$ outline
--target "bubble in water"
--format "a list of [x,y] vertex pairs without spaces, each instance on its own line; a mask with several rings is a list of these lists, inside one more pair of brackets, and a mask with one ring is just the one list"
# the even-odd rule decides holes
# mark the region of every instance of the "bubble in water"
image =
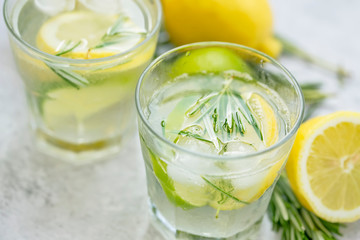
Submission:
[[49,15],[55,15],[61,12],[66,11],[70,11],[74,9],[75,7],[75,0],[64,0],[58,1],[60,0],[35,0],[35,4],[38,9],[45,13]]

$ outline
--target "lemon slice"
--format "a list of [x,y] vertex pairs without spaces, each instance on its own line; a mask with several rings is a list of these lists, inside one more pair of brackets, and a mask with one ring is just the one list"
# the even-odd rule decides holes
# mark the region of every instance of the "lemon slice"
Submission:
[[[101,58],[113,55],[130,49],[144,39],[144,35],[136,33],[143,31],[133,23],[129,17],[117,14],[110,15],[97,13],[90,11],[72,11],[59,14],[51,18],[42,25],[37,36],[37,46],[40,50],[54,55],[70,48],[75,47],[68,53],[61,56],[78,59],[86,59]],[[123,38],[117,38],[115,43],[107,44],[100,48],[94,48],[103,43],[103,36],[115,26],[117,31],[123,34]]]
[[275,114],[273,109],[269,104],[263,97],[256,93],[253,93],[250,98],[249,100],[249,104],[251,108],[253,113],[258,120],[260,124],[261,130],[262,131],[265,144],[267,147],[272,145],[277,142],[278,138],[278,132],[279,132]]
[[292,187],[302,204],[320,217],[331,222],[351,222],[360,219],[360,113],[348,112],[338,112],[322,117],[315,118],[303,124],[300,128],[288,161],[286,169]]
[[81,124],[95,114],[99,115],[113,105],[119,102],[129,94],[129,90],[121,84],[113,84],[93,85],[79,90],[72,87],[55,89],[51,90],[46,94],[47,98],[43,103],[42,110],[45,124],[51,129],[57,129],[63,125],[65,120],[63,119],[72,119]]

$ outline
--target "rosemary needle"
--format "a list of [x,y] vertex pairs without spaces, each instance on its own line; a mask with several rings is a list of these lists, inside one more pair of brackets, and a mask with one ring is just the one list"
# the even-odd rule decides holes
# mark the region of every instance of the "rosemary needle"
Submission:
[[278,231],[282,228],[282,240],[307,240],[316,239],[337,240],[336,236],[341,235],[339,228],[345,225],[337,223],[330,223],[316,216],[316,215],[309,211],[300,204],[293,192],[285,176],[282,175],[279,179],[275,187],[268,209],[268,213],[273,225],[273,230]]
[[[88,49],[88,54],[92,50],[102,48],[111,45],[118,44],[126,37],[135,35],[145,37],[148,32],[131,32],[127,30],[123,27],[124,22],[128,21],[129,17],[125,16],[121,16],[109,29],[103,36],[98,44],[93,47]],[[79,74],[63,67],[59,67],[49,62],[46,62],[47,65],[54,73],[74,87],[78,89],[85,86],[89,83],[88,80]],[[54,55],[61,56],[71,52],[75,50],[82,42],[81,40],[74,44],[74,42],[70,40],[65,42],[59,52]]]
[[208,184],[215,189],[225,195],[229,198],[230,198],[237,202],[244,204],[249,204],[249,202],[243,201],[239,199],[227,192],[222,189],[216,185],[206,178],[202,176],[201,178]]

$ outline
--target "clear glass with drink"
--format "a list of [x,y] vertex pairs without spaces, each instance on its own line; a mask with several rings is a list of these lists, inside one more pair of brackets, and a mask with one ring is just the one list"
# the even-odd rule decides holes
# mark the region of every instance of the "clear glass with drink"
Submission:
[[136,101],[139,119],[139,131],[147,178],[148,193],[153,216],[167,238],[204,239],[250,239],[257,231],[264,215],[275,184],[285,163],[303,116],[304,100],[301,90],[295,79],[286,69],[273,59],[255,50],[238,45],[227,43],[208,42],[186,45],[167,52],[150,64],[141,77],[136,90]]
[[105,1],[79,0],[56,1],[52,0],[4,0],[4,16],[8,29],[9,37],[19,72],[25,84],[26,95],[31,117],[31,124],[36,136],[36,142],[40,149],[54,156],[76,163],[88,162],[118,151],[121,143],[125,142],[134,123],[135,113],[133,94],[139,76],[151,60],[155,50],[161,17],[161,7],[158,0],[109,0]]

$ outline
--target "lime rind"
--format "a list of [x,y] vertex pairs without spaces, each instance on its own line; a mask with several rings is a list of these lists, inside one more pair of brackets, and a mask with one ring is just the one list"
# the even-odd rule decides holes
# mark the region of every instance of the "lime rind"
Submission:
[[183,199],[176,193],[174,185],[174,181],[168,176],[167,171],[167,164],[158,157],[148,148],[147,148],[152,165],[154,173],[169,201],[173,203],[176,206],[180,207],[185,210],[191,209],[195,207],[188,202]]

